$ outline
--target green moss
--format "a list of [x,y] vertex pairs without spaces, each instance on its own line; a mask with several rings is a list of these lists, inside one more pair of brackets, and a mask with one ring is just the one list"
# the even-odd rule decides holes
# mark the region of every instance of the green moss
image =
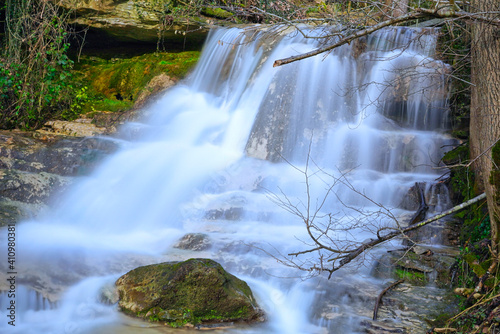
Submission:
[[212,17],[220,19],[226,19],[230,18],[234,16],[232,13],[220,8],[204,7],[201,11],[202,14],[206,16]]
[[[95,98],[91,103],[91,104],[87,106],[86,110],[90,112],[93,110],[101,110],[113,112],[117,112],[129,110],[133,105],[132,101],[128,100],[122,100],[103,98]],[[92,107],[89,111],[88,107]]]
[[77,68],[81,82],[88,88],[87,93],[88,99],[81,109],[83,113],[97,111],[123,111],[131,108],[139,94],[154,77],[164,73],[175,81],[184,78],[197,61],[201,52],[195,51],[177,53],[153,53],[126,59],[116,59],[106,60],[94,57],[86,59],[79,63]]
[[468,145],[461,145],[459,146],[458,146],[454,149],[447,152],[443,157],[443,162],[448,165],[452,165],[461,163],[465,163],[469,158],[469,149]]
[[397,268],[395,272],[396,277],[401,280],[404,280],[412,284],[418,285],[425,284],[427,281],[425,274],[419,271]]
[[440,313],[442,314],[438,314],[435,318],[431,320],[427,320],[428,324],[434,327],[445,327],[446,323],[452,316],[452,314],[446,313]]
[[227,272],[217,263],[208,259],[192,259],[179,263],[165,263],[141,267],[126,274],[118,282],[122,310],[131,313],[124,305],[130,302],[141,306],[137,316],[152,321],[163,321],[174,327],[183,326],[187,323],[196,324],[215,321],[233,321],[253,318],[257,311],[253,305],[254,299],[250,289],[247,284]]
[[471,253],[468,253],[464,255],[464,259],[475,274],[479,277],[483,276],[486,272],[489,266],[485,263],[480,263],[478,258],[475,254]]
[[[469,144],[465,143],[446,153],[443,158],[443,162],[447,165],[454,166],[451,170],[450,179],[449,183],[451,192],[451,196],[455,203],[463,202],[472,198],[478,194],[476,190],[476,180],[475,173],[469,168],[461,166],[457,167],[455,165],[466,165],[469,161]],[[460,230],[460,240],[463,245],[467,243],[474,243],[489,237],[490,233],[490,224],[489,217],[487,213],[486,207],[482,202],[471,206],[464,210],[458,212],[455,216],[463,222],[462,228]]]

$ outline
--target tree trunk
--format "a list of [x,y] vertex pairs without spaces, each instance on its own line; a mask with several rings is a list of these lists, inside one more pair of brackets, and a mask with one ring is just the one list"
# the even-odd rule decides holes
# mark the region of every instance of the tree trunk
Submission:
[[[478,22],[472,22],[472,31],[472,86],[470,126],[471,159],[483,154],[473,166],[477,174],[478,187],[484,189],[487,196],[488,208],[490,214],[492,247],[498,253],[500,241],[500,208],[499,197],[500,183],[498,179],[498,168],[499,160],[495,163],[492,156],[492,147],[500,137],[500,29],[496,26]],[[471,7],[474,11],[483,13],[500,11],[500,0],[471,0]],[[495,14],[483,14],[492,18]],[[500,150],[500,143],[494,150]]]

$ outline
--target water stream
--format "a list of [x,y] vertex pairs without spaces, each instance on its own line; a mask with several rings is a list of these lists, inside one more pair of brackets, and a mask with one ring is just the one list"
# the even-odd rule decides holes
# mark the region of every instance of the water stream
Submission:
[[[36,220],[17,224],[17,254],[16,327],[7,325],[8,291],[0,294],[0,332],[14,333],[185,333],[122,316],[115,306],[103,302],[102,293],[122,274],[140,265],[196,257],[209,257],[221,263],[227,270],[248,282],[269,319],[266,323],[249,328],[227,329],[223,333],[354,333],[361,331],[360,322],[367,318],[365,293],[377,291],[385,281],[371,277],[371,257],[384,251],[383,247],[335,274],[329,282],[323,274],[305,281],[309,273],[281,265],[275,258],[311,247],[301,218],[276,205],[269,197],[277,196],[302,213],[318,211],[318,224],[327,224],[330,216],[334,224],[329,236],[338,247],[372,238],[378,227],[394,226],[394,221],[383,215],[372,214],[387,208],[396,216],[410,213],[397,207],[414,182],[434,183],[442,171],[434,170],[443,154],[454,142],[442,133],[447,129],[446,64],[432,58],[437,38],[434,31],[408,28],[387,29],[330,53],[279,68],[272,68],[273,60],[314,49],[318,42],[295,33],[262,32],[232,28],[212,30],[196,69],[187,80],[171,89],[151,107],[150,116],[139,122],[126,125],[117,139],[122,149],[105,161],[92,175],[85,177],[56,201],[57,208]],[[186,233],[204,233],[209,247],[194,251],[173,247]],[[296,259],[302,266],[314,265],[319,253],[309,253]],[[325,300],[335,304],[325,317]],[[6,233],[2,232],[0,248],[6,249]],[[5,259],[0,262],[1,273],[8,272]],[[436,204],[437,211],[449,205],[444,200]],[[1,289],[9,290],[3,275]],[[316,30],[308,33],[318,35],[325,32]]]

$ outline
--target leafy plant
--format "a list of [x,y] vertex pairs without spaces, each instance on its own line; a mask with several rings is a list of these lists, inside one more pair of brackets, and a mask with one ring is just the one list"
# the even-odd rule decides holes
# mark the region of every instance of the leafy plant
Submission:
[[[47,119],[60,114],[71,107],[77,91],[72,84],[72,72],[73,63],[67,56],[69,45],[66,41],[67,35],[67,27],[66,18],[69,14],[62,11],[58,2],[27,0],[7,0],[5,4],[6,23],[5,27],[4,48],[0,61],[0,107],[3,111],[0,115],[0,128],[21,128],[26,129],[40,127]],[[72,114],[78,109],[73,108]]]

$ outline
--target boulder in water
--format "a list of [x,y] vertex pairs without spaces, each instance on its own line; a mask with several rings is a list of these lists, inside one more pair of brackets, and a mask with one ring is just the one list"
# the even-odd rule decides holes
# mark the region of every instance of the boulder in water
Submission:
[[160,321],[173,327],[194,325],[199,327],[217,323],[240,322],[252,322],[263,321],[263,312],[258,308],[250,289],[245,282],[226,272],[221,265],[211,259],[190,259],[183,262],[169,262],[145,266],[137,268],[120,277],[116,283],[119,294],[119,306],[123,312],[152,321]]
[[175,248],[196,251],[201,251],[209,249],[211,245],[210,241],[207,235],[202,233],[188,233],[181,238],[174,246]]

